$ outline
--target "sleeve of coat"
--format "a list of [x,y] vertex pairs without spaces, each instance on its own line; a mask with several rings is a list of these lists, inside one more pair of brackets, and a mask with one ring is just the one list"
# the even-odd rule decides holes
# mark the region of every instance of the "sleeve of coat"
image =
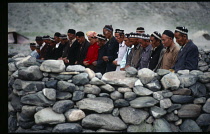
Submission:
[[198,62],[199,54],[197,46],[193,46],[190,50],[186,56],[186,59],[184,65],[185,63],[185,68],[189,70],[196,70],[198,67]]

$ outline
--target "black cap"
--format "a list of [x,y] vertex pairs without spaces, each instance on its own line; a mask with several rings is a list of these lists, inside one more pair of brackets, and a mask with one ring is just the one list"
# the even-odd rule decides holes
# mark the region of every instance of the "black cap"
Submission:
[[42,41],[42,39],[43,41],[42,36],[36,36],[35,41]]
[[174,33],[173,32],[169,30],[166,30],[162,33],[166,35],[167,35],[167,36],[172,38],[173,40],[174,38]]
[[113,31],[112,25],[106,25],[105,24],[104,29],[110,30],[108,31]]
[[67,33],[76,34],[76,31],[73,29],[69,29]]
[[61,35],[59,34],[61,33],[57,32],[53,35],[59,37]]
[[62,34],[58,37],[61,39],[67,39],[67,35],[66,34]]
[[129,38],[130,34],[131,33],[126,33],[125,36],[125,38]]
[[120,33],[124,34],[124,30],[116,29],[115,28],[115,33]]
[[106,40],[106,37],[105,36],[101,34],[97,34],[96,38],[97,36],[97,38],[102,40]]
[[137,33],[135,33],[131,32],[129,36],[129,38],[139,38],[139,34]]
[[36,43],[30,43],[30,46],[32,46],[36,47]]
[[48,35],[44,36],[41,38],[44,40],[50,40],[50,36]]
[[82,37],[80,36],[85,36],[84,33],[85,32],[79,31],[76,33],[76,36]]
[[175,32],[179,32],[183,34],[188,34],[188,29],[185,27],[176,27]]
[[135,30],[138,32],[144,32],[145,31],[143,27],[139,27]]
[[150,35],[155,37],[160,40],[161,40],[161,34],[159,32],[155,31]]

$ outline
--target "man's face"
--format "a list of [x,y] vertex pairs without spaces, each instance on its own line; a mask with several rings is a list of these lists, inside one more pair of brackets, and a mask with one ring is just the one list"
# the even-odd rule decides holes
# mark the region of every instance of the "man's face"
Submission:
[[95,43],[96,41],[97,43],[97,38],[94,38],[88,37],[88,39],[91,45]]
[[186,35],[183,35],[178,32],[175,32],[174,35],[176,39],[176,41],[180,46],[184,46],[186,43],[187,38]]
[[142,40],[144,39],[140,40],[141,45],[144,49],[145,48],[149,45],[149,42],[148,44],[149,40]]
[[61,43],[62,44],[64,44],[69,40],[65,39],[60,39]]
[[138,38],[129,38],[130,41],[132,45],[138,45]]
[[83,38],[85,37],[81,36],[82,37],[76,36],[77,41],[78,41],[81,45],[83,41]]
[[158,41],[155,37],[151,36],[150,38],[151,42],[153,48],[157,47],[159,44],[159,39]]
[[43,40],[36,40],[36,42],[38,45],[42,45],[43,44]]
[[54,36],[54,39],[56,43],[59,43],[60,42],[60,38],[58,36]]
[[30,46],[31,51],[33,51],[37,48],[35,46]]
[[161,38],[162,42],[165,48],[166,47],[170,47],[171,46],[173,41],[172,38],[167,36],[168,35],[163,34]]
[[50,40],[48,38],[47,40],[43,40],[46,44],[50,44]]
[[124,41],[127,47],[133,46],[132,45],[130,41],[129,38],[124,38]]
[[121,35],[119,33],[115,33],[115,37],[118,43],[122,43],[124,39],[124,35],[119,36]]
[[75,34],[69,33],[67,33],[69,39],[72,40],[75,38]]
[[103,29],[103,33],[106,38],[109,38],[111,36],[111,32],[109,30],[105,29]]
[[99,39],[97,41],[99,46],[101,46],[105,45],[105,42],[107,41]]

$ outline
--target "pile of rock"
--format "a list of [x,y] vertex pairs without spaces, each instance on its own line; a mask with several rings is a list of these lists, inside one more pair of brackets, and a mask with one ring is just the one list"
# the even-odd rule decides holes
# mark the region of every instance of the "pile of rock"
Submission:
[[199,70],[204,71],[202,72],[210,71],[210,50],[205,50],[205,51],[202,49],[200,49],[199,52],[199,62],[198,67],[199,65]]
[[79,65],[65,66],[63,62],[59,60],[47,60],[43,62],[39,61],[32,57],[16,56],[11,58],[8,64],[9,69],[8,74],[8,132],[99,132],[210,132],[210,71],[203,72],[199,70],[182,70],[177,73],[172,73],[167,70],[159,69],[156,73],[146,68],[137,71],[136,69],[131,67],[126,69],[126,71],[118,71],[105,73],[103,76],[99,73],[95,73],[91,70]]

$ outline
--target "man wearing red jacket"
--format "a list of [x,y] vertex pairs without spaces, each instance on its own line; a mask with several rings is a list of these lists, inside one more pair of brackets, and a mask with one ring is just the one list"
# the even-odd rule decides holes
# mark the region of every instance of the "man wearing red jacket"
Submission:
[[87,36],[90,43],[90,45],[88,49],[86,57],[83,62],[84,65],[89,68],[95,72],[96,70],[96,65],[95,67],[92,63],[97,60],[98,56],[98,51],[99,47],[97,41],[97,33],[93,31],[90,31],[86,33]]

